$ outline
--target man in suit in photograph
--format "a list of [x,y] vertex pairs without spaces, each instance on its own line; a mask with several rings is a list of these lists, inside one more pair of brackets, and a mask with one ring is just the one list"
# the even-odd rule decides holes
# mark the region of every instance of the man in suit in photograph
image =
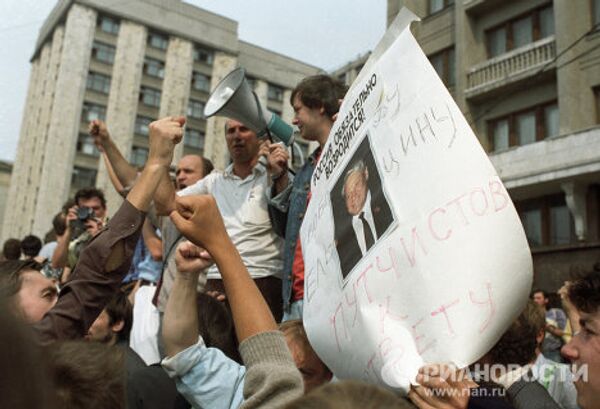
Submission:
[[342,193],[347,213],[350,217],[344,226],[340,230],[342,234],[338,236],[337,245],[343,277],[347,275],[360,259],[365,256],[373,245],[383,234],[393,220],[391,211],[380,186],[370,186],[369,181],[369,170],[364,160],[359,160],[345,173]]

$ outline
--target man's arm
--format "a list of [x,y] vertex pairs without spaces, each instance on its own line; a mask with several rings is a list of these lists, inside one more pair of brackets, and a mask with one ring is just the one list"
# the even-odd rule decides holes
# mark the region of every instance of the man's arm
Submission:
[[177,227],[190,241],[206,249],[215,261],[221,274],[240,346],[240,352],[246,368],[246,375],[244,387],[244,408],[260,408],[283,407],[290,401],[302,395],[303,385],[301,376],[295,365],[281,332],[278,331],[275,321],[268,306],[248,272],[226,231],[214,198],[208,195],[177,197],[176,202],[177,211],[171,212],[171,218]]
[[163,320],[162,333],[167,358],[161,363],[169,375],[175,379],[178,390],[196,407],[236,408],[241,404],[243,397],[242,391],[245,368],[230,359],[217,349],[207,348],[199,334],[197,303],[197,287],[200,275],[204,283],[206,279],[206,270],[212,263],[209,253],[186,241],[179,244],[176,251],[177,272],[171,293],[168,300]]
[[155,193],[154,203],[157,215],[162,216],[168,216],[171,212],[175,210],[175,199],[176,195],[174,187],[172,182],[167,171],[162,177],[159,185]]
[[89,133],[94,138],[94,142],[100,151],[102,151],[109,167],[113,170],[121,185],[125,188],[131,186],[135,183],[137,176],[137,169],[128,163],[110,136],[106,125],[103,121],[97,120],[92,120],[89,125]]
[[57,245],[51,259],[51,268],[63,268],[67,266],[68,262],[68,250],[69,244],[71,240],[71,225],[73,221],[77,219],[76,210],[76,206],[69,209],[65,219],[66,228],[62,236],[57,236]]
[[146,219],[143,226],[142,233],[145,244],[149,251],[151,256],[154,261],[161,261],[163,256],[162,239],[156,234],[155,229],[149,219]]
[[128,272],[135,247],[137,243],[145,216],[162,174],[167,171],[171,161],[174,147],[182,139],[182,126],[186,119],[169,117],[152,123],[150,127],[150,150],[148,162],[138,180],[115,215],[109,222],[106,228],[93,238],[82,253],[69,281],[62,290],[57,303],[35,327],[38,333],[38,341],[42,344],[47,344],[57,340],[74,339],[83,337],[91,325],[117,290],[124,276]]

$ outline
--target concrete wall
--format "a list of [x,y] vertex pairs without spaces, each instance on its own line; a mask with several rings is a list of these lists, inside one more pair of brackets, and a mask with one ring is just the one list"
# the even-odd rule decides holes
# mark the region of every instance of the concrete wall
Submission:
[[[133,139],[134,129],[144,56],[146,45],[147,31],[145,27],[135,23],[124,21],[120,26],[116,49],[115,60],[113,66],[110,92],[108,97],[107,116],[106,121],[113,139],[124,157],[128,159],[130,155]],[[117,193],[109,179],[105,163],[101,160],[99,166],[99,170],[96,182],[96,186],[103,190],[106,196],[109,215],[113,215],[122,201],[122,197]]]
[[52,106],[52,114],[48,131],[47,144],[39,187],[38,198],[34,216],[35,224],[33,230],[34,234],[41,235],[51,227],[51,220],[49,216],[60,210],[69,193],[76,144],[79,131],[79,124],[91,49],[97,14],[94,10],[75,4],[68,12],[65,28],[63,51],[61,57],[56,83],[56,91],[54,95]]

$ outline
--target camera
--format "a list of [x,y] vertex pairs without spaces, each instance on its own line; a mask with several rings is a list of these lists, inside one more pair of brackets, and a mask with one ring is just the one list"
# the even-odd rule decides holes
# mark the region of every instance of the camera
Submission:
[[79,207],[77,210],[77,219],[71,221],[71,236],[73,239],[77,238],[86,231],[85,221],[95,218],[95,214],[93,209],[89,207]]
[[84,222],[95,217],[94,211],[92,208],[88,207],[79,207],[77,210],[77,216],[79,221]]

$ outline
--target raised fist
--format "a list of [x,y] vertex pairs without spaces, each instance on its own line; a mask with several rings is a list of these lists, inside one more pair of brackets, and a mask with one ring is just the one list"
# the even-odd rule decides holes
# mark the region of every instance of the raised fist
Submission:
[[185,123],[185,117],[166,117],[153,122],[149,125],[149,135],[150,145],[148,163],[155,163],[166,166],[170,166],[173,156],[174,146],[181,141],[183,136],[183,126]]

